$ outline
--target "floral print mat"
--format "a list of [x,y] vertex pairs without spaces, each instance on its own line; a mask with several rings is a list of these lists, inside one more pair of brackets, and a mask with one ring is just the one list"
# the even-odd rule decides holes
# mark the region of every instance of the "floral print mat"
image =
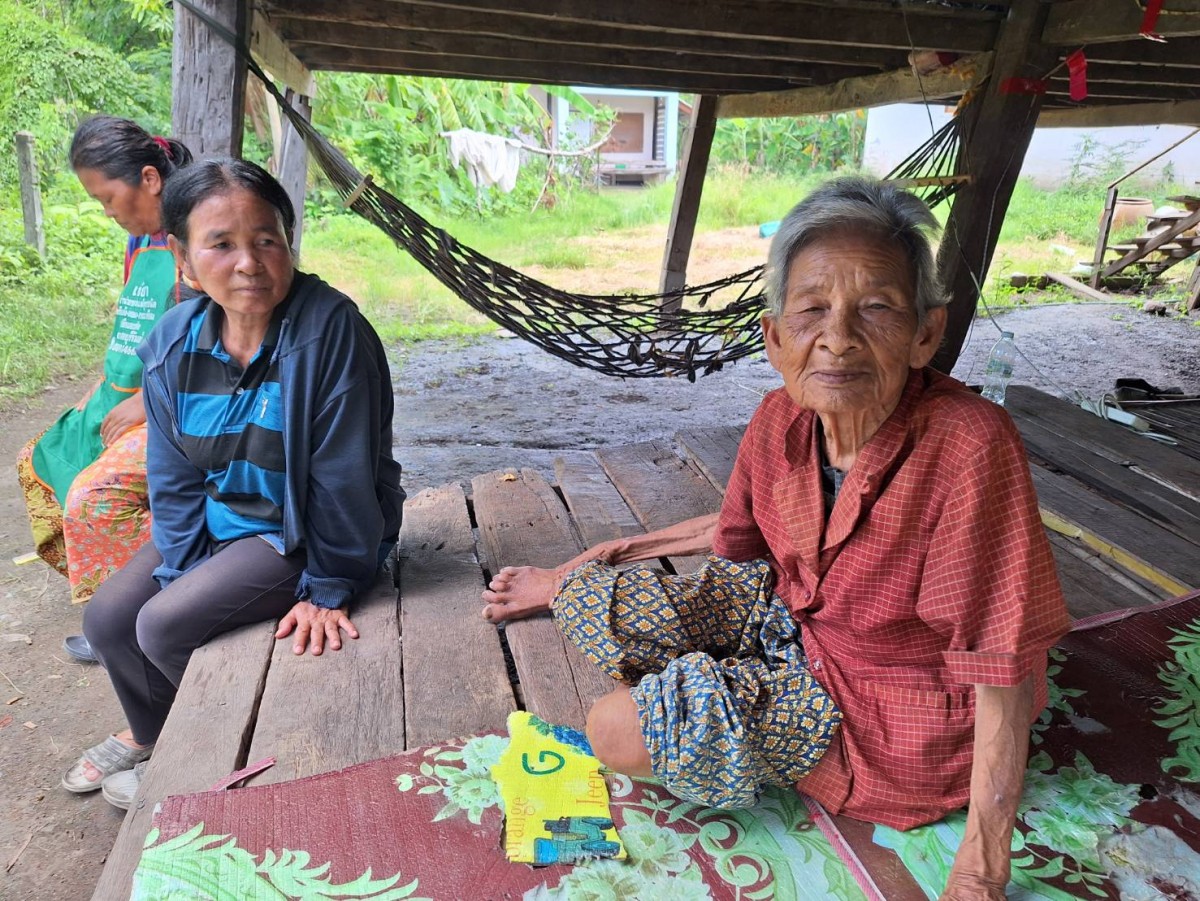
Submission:
[[[947,875],[966,820],[962,814],[905,833],[829,815],[789,790],[772,790],[751,810],[719,811],[676,800],[653,782],[611,776],[612,814],[629,859],[537,868],[505,861],[499,793],[489,771],[508,745],[506,736],[484,734],[293,782],[171,797],[160,806],[134,878],[134,899],[373,899],[746,899],[935,899]],[[1200,899],[1200,796],[1192,791],[1200,775],[1200,598],[1199,594],[1073,632],[1052,653],[1050,707],[1036,726],[1014,850],[1010,898]]]

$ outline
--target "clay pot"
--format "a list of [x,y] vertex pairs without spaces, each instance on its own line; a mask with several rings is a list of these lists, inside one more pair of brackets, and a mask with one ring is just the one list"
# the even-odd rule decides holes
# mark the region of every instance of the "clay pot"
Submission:
[[1154,211],[1154,204],[1149,198],[1117,198],[1114,208],[1112,223],[1112,228],[1119,228],[1129,225],[1135,225],[1145,221]]

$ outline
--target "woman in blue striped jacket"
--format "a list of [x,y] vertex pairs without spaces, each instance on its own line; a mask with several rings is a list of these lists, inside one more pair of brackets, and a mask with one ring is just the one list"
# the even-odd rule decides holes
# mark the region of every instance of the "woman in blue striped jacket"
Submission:
[[279,618],[279,639],[294,633],[294,653],[340,649],[343,634],[358,637],[346,607],[355,594],[367,587],[398,537],[402,500],[400,469],[391,452],[393,402],[387,358],[374,330],[350,300],[314,276],[295,271],[290,245],[295,213],[285,191],[267,172],[249,162],[227,159],[195,164],[171,182],[163,200],[163,221],[182,271],[204,293],[167,313],[141,348],[148,424],[148,469],[154,540],[99,590],[85,614],[84,631],[112,681],[130,728],[89,750],[63,779],[66,786],[102,787],[107,800],[126,808],[136,792],[141,770],[133,766],[150,755],[192,652],[212,637],[242,625]]

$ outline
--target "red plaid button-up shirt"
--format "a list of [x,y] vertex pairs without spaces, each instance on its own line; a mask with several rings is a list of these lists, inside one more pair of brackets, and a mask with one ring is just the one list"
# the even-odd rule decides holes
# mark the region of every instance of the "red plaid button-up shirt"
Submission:
[[912,371],[898,407],[861,451],[825,521],[817,415],[798,407],[782,388],[765,396],[741,443],[714,540],[714,552],[736,561],[766,557],[776,573],[776,591],[798,620],[811,671],[841,708],[844,718],[838,741],[797,787],[834,812],[903,829],[935,820],[968,801],[973,747],[974,684],[1012,686],[1035,676],[1034,718],[1046,704],[1046,651],[1070,626],[1019,435],[1007,414],[954,380],[927,369]]

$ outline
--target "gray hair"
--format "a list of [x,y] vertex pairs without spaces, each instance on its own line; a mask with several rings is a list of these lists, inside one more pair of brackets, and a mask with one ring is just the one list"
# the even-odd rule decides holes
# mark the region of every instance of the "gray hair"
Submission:
[[795,256],[805,248],[835,234],[858,234],[875,237],[885,242],[896,242],[905,255],[915,282],[915,303],[918,321],[922,322],[930,309],[946,305],[948,301],[939,279],[932,249],[932,237],[938,230],[937,221],[927,205],[917,197],[884,181],[862,176],[848,176],[831,180],[814,191],[792,209],[782,221],[770,247],[765,277],[765,293],[769,315],[776,317],[782,313],[786,302],[788,271]]

